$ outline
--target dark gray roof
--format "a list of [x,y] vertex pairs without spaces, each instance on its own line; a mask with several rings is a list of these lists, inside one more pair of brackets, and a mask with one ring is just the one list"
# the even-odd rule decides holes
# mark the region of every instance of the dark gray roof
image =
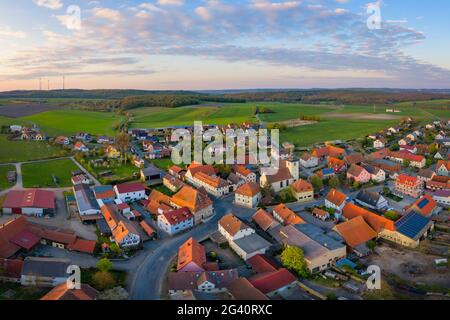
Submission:
[[22,271],[22,275],[30,276],[30,275],[43,277],[62,278],[68,277],[67,270],[68,266],[70,265],[70,261],[66,259],[53,258],[31,257],[27,257],[24,262]]
[[313,240],[325,247],[331,250],[334,250],[345,246],[345,244],[335,240],[335,239],[324,233],[322,229],[311,224],[299,224],[294,226],[301,232]]
[[356,199],[362,202],[370,205],[376,207],[377,204],[381,196],[380,194],[366,190],[365,191],[364,189],[360,191],[356,197]]
[[144,176],[153,176],[160,175],[162,178],[163,173],[162,170],[161,170],[153,165],[152,166],[151,164],[143,169],[142,170],[142,174],[143,172]]
[[234,241],[237,246],[247,253],[251,253],[271,246],[271,243],[270,243],[256,233],[253,233],[252,235],[239,239],[238,239]]
[[105,219],[101,219],[96,221],[98,228],[102,235],[103,234],[110,234],[111,232],[111,231]]

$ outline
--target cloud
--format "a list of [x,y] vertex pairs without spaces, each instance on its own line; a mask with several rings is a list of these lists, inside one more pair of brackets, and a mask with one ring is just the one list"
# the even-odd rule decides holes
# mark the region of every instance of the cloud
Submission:
[[7,26],[5,27],[0,27],[0,38],[4,37],[11,38],[23,39],[27,36],[25,32],[20,31],[16,31]]
[[97,18],[103,19],[115,22],[119,21],[122,19],[122,15],[119,11],[107,8],[106,8],[97,7],[92,9],[93,16]]
[[54,10],[55,10],[59,9],[63,7],[63,4],[61,0],[33,0],[34,3],[39,6],[48,8]]
[[182,6],[184,4],[184,0],[159,0],[156,2],[160,5],[169,5]]

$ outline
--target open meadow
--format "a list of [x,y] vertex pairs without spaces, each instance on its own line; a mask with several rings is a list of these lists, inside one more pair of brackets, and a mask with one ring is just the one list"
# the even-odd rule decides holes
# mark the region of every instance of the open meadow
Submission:
[[39,126],[44,133],[50,136],[65,135],[72,135],[78,132],[87,132],[96,135],[114,135],[114,127],[123,121],[124,117],[112,113],[75,110],[55,110],[32,115],[20,119],[32,122]]
[[0,191],[11,187],[14,186],[8,182],[7,177],[7,173],[10,171],[15,171],[15,166],[11,165],[0,165]]
[[[55,160],[26,164],[22,164],[23,184],[25,188],[41,187],[46,188],[68,187],[72,186],[71,179],[71,172],[80,169],[71,159],[59,159]],[[57,180],[56,185],[52,177],[55,176]]]
[[52,146],[45,142],[25,141],[12,141],[8,140],[6,135],[0,135],[0,163],[5,163],[20,162],[44,159],[67,156],[67,151],[62,148],[58,146]]

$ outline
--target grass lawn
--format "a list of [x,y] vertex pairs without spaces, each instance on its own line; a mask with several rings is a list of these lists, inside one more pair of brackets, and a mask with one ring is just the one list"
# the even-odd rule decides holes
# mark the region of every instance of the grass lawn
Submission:
[[[38,300],[41,298],[51,290],[51,288],[47,288],[25,287],[16,283],[6,283],[0,282],[0,300]],[[15,293],[10,297],[4,297],[3,294],[10,290]]]
[[113,113],[84,111],[76,110],[54,110],[22,118],[24,120],[30,121],[37,124],[41,128],[43,132],[50,136],[65,135],[72,135],[78,132],[87,132],[94,135],[114,135],[114,127],[122,121],[123,117]]
[[6,176],[9,171],[15,171],[15,166],[11,165],[0,165],[0,190],[3,190],[9,188],[13,186],[13,184],[10,184],[7,179]]
[[281,141],[289,141],[293,143],[298,147],[302,147],[309,146],[315,143],[336,140],[349,140],[359,138],[382,129],[398,123],[397,121],[380,121],[358,120],[348,120],[340,119],[330,120],[322,120],[320,123],[292,128],[280,133],[280,137]]
[[[43,187],[68,187],[72,186],[71,179],[71,172],[80,169],[71,159],[62,159],[60,160],[54,160],[36,163],[22,165],[23,183],[25,188],[31,188],[36,186]],[[57,185],[53,182],[52,175],[55,175],[59,181]]]
[[29,124],[29,123],[23,120],[19,119],[2,116],[0,116],[0,127],[3,126],[20,125],[25,125]]
[[161,158],[163,159],[158,159],[150,160],[148,161],[157,167],[161,169],[166,170],[172,166],[173,164],[171,158]]
[[[135,166],[128,161],[125,165],[119,165],[115,167],[93,167],[89,171],[95,175],[102,184],[108,184],[112,182],[125,181],[133,180],[138,178],[133,177],[133,174],[139,174],[140,169]],[[100,177],[99,174],[106,171],[110,171],[114,174],[112,176],[104,177]],[[85,166],[86,170],[88,168]]]
[[156,186],[152,186],[152,189],[154,189],[170,197],[174,195],[175,193],[162,184]]
[[15,162],[19,162],[37,160],[58,157],[67,156],[67,151],[57,146],[52,146],[45,142],[21,141],[9,141],[6,135],[0,135],[0,150],[2,150],[0,153],[0,163]]
[[262,103],[257,105],[261,107],[265,107],[274,112],[272,113],[268,113],[260,114],[260,119],[265,122],[276,122],[289,120],[294,119],[298,119],[302,116],[320,115],[326,113],[338,110],[339,106],[315,105],[298,104],[276,103]]

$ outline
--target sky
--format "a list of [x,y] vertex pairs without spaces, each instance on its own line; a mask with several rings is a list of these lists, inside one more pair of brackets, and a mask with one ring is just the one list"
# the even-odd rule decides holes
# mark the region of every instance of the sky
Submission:
[[348,88],[352,87],[399,88],[450,88],[450,18],[450,0],[383,0],[374,2],[358,0],[188,0],[16,0],[12,1],[0,1],[0,91],[23,89],[61,89],[65,78],[65,88],[103,89],[196,90],[270,88]]

